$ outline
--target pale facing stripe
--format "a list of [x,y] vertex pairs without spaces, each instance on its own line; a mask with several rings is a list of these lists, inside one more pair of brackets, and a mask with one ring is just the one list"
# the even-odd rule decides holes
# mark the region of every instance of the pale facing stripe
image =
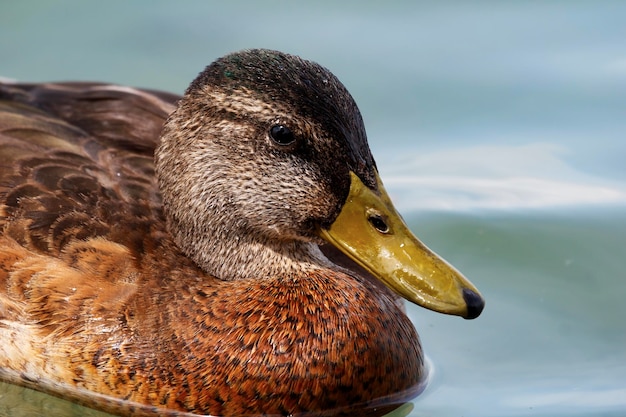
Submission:
[[248,89],[244,88],[227,93],[220,91],[213,90],[208,86],[203,89],[203,94],[215,104],[225,110],[236,114],[247,115],[251,115],[255,114],[268,116],[275,116],[277,113],[275,103],[269,103],[255,97],[255,93]]

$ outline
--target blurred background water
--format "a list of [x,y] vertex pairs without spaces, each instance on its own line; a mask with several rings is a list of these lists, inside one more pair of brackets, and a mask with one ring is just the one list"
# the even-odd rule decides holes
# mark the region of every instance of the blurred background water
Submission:
[[[330,68],[346,85],[360,105],[381,176],[405,218],[417,235],[471,278],[488,300],[484,314],[474,322],[443,316],[409,305],[409,310],[433,367],[432,383],[414,403],[410,416],[626,416],[626,23],[626,1],[552,1],[534,2],[462,1],[228,2],[192,1],[1,1],[0,6],[0,76],[27,81],[98,80],[179,92],[212,60],[231,51],[260,46],[297,54]],[[55,416],[102,415],[45,395],[0,383],[0,416]]]

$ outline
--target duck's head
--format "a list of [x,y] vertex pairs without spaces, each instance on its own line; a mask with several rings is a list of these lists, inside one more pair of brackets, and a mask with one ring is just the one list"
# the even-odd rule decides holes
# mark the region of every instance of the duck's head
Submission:
[[336,77],[323,67],[295,56],[268,50],[249,50],[225,56],[207,67],[193,82],[166,124],[156,155],[156,166],[170,232],[181,249],[208,273],[222,279],[261,279],[290,274],[308,268],[328,268],[329,264],[316,245],[326,242],[332,244],[404,298],[432,310],[472,318],[479,316],[485,303],[473,284],[419,241],[410,231],[394,208],[382,184],[369,148],[361,115],[352,97]]

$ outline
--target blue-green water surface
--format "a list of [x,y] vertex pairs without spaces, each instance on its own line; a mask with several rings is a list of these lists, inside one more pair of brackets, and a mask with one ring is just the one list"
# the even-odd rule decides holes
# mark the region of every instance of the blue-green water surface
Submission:
[[[432,366],[432,379],[426,391],[414,401],[410,417],[568,416],[585,417],[626,415],[626,115],[626,2],[609,1],[564,1],[518,2],[486,1],[309,2],[111,1],[5,1],[0,2],[0,76],[28,81],[98,80],[178,92],[210,61],[230,51],[253,47],[276,48],[317,61],[332,70],[344,82],[360,105],[381,176],[404,218],[419,237],[469,277],[481,289],[488,303],[482,316],[474,321],[440,315],[412,306],[407,306]],[[33,391],[0,383],[0,416],[102,416],[104,415]]]

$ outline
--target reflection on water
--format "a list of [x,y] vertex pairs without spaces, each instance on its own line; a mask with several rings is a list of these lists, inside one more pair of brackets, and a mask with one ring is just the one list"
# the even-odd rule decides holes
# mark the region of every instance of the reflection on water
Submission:
[[[0,417],[37,417],[41,416],[52,417],[115,417],[109,414],[88,408],[83,407],[68,401],[36,391],[5,383],[0,381]],[[150,410],[140,411],[132,415],[144,417],[198,417],[197,414],[161,411],[155,412]],[[392,411],[384,415],[384,417],[407,417],[413,409],[413,403],[409,402],[399,406]],[[381,416],[381,407],[373,406],[353,415],[361,417]],[[329,412],[322,415],[315,414],[316,417],[331,417],[336,415],[347,416],[352,414]],[[313,417],[308,414],[298,414],[293,417]]]
[[401,211],[426,210],[460,211],[477,210],[517,210],[595,206],[626,204],[626,185],[620,181],[614,181],[581,172],[565,160],[568,152],[565,148],[549,143],[533,143],[519,146],[495,145],[472,145],[428,151],[421,151],[413,147],[402,152],[397,149],[392,153],[381,151],[377,155],[385,183],[393,194],[394,200]]
[[1,382],[0,383],[0,416],[5,417],[37,417],[41,416],[52,417],[111,417],[108,414],[87,408],[82,407],[67,401],[32,390]]

